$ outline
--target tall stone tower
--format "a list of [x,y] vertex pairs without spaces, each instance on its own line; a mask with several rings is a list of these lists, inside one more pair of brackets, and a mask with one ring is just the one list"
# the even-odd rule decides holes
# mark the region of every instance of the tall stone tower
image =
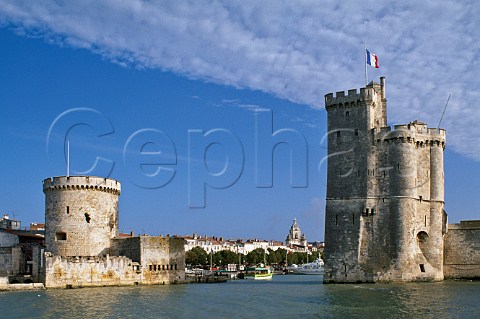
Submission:
[[47,251],[59,256],[99,256],[109,253],[110,240],[117,235],[118,227],[118,199],[121,189],[120,183],[115,180],[106,178],[86,176],[63,176],[45,179],[42,184],[46,202],[45,217],[46,226],[45,233],[45,242]]
[[415,121],[405,125],[387,126],[385,78],[381,77],[380,84],[372,82],[364,88],[349,90],[347,95],[343,92],[325,94],[325,104],[328,115],[328,156],[325,234],[325,282],[429,281],[443,280],[443,236],[445,232],[446,216],[444,209],[444,179],[443,152],[445,145],[446,131],[429,128],[423,122]]

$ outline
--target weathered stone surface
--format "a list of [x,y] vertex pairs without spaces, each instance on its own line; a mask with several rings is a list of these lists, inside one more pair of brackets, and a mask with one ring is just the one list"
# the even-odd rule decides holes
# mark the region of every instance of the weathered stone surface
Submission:
[[452,224],[448,225],[448,231],[445,237],[445,255],[444,268],[445,278],[464,279],[480,279],[480,221],[462,221],[458,224]]
[[[155,236],[141,236],[129,238],[118,238],[113,241],[111,248],[121,256],[91,257],[66,257],[46,255],[46,278],[45,282],[47,288],[55,288],[101,286],[135,285],[140,284],[162,284],[181,283],[185,282],[185,263],[184,240],[180,238],[175,238]],[[133,256],[138,256],[138,261],[121,255],[125,252]]]
[[110,240],[117,235],[118,227],[118,197],[120,193],[120,183],[111,179],[86,176],[78,176],[66,177],[62,176],[44,180],[43,187],[46,201],[45,216],[46,220],[45,239],[46,246],[53,255],[66,256],[101,256],[107,254],[110,246]]
[[179,238],[155,236],[141,236],[126,238],[117,238],[118,228],[118,197],[120,193],[120,183],[112,179],[84,176],[58,177],[45,180],[43,186],[46,198],[46,230],[45,277],[44,281],[47,288],[74,288],[74,287],[180,283],[185,281],[185,258],[184,239]]
[[443,155],[446,131],[427,128],[426,124],[416,121],[406,125],[397,125],[393,129],[387,126],[385,89],[385,82],[381,77],[381,84],[371,83],[359,91],[350,89],[347,94],[338,91],[335,97],[332,93],[325,95],[325,103],[328,114],[328,149],[327,190],[325,230],[325,282],[429,281],[443,280],[443,237],[445,228]]

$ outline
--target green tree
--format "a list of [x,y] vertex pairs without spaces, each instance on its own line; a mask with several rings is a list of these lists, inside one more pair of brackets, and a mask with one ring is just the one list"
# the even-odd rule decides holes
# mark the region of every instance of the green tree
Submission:
[[208,264],[209,261],[207,252],[202,248],[198,246],[192,249],[186,253],[185,259],[185,263],[188,265],[197,266],[202,266]]
[[246,257],[246,263],[254,265],[264,261],[264,255],[265,254],[264,249],[260,248],[258,248],[248,253]]
[[277,261],[277,263],[284,263],[286,258],[287,251],[284,249],[280,248],[276,250],[275,253]]
[[215,253],[212,258],[214,264],[219,265],[235,264],[238,263],[238,255],[235,253],[229,250],[222,250]]
[[297,264],[298,264],[298,257],[296,253],[289,253],[287,256],[287,261],[288,265]]
[[267,260],[269,264],[276,264],[278,263],[278,259],[276,253],[276,252],[269,248],[268,251]]
[[314,251],[316,252],[312,252],[312,253],[309,257],[309,261],[317,260],[319,258],[320,254],[318,251]]
[[307,254],[305,253],[299,252],[295,252],[296,256],[297,254],[297,259],[299,264],[303,264],[307,262]]

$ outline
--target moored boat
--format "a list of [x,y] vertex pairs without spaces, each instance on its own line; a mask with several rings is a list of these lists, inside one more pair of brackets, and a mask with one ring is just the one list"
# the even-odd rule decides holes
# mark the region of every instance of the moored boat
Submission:
[[246,270],[244,277],[246,279],[265,280],[272,279],[273,275],[273,270],[271,267],[270,267],[262,264],[256,267],[248,267]]
[[324,271],[323,264],[323,260],[319,258],[313,262],[300,265],[294,265],[287,267],[287,270],[293,273],[294,274],[308,274],[323,275]]

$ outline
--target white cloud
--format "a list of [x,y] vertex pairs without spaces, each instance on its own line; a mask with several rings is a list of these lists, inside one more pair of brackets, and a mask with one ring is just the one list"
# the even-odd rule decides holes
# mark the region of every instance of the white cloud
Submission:
[[264,1],[221,2],[217,1],[120,1],[0,1],[0,23],[31,35],[40,35],[55,43],[88,49],[122,65],[168,70],[192,78],[268,92],[276,96],[315,107],[323,108],[323,94],[330,92],[364,86],[363,63],[363,41],[367,41],[368,46],[380,59],[380,71],[369,69],[371,77],[386,75],[390,122],[401,123],[418,118],[435,127],[438,123],[449,92],[454,93],[442,126],[448,130],[448,144],[459,152],[480,160],[480,133],[472,132],[471,127],[476,127],[480,120],[480,81],[479,72],[480,42],[476,36],[480,27],[480,3],[473,1],[399,1],[393,4],[373,1],[343,3],[336,1],[294,1],[290,2]]

